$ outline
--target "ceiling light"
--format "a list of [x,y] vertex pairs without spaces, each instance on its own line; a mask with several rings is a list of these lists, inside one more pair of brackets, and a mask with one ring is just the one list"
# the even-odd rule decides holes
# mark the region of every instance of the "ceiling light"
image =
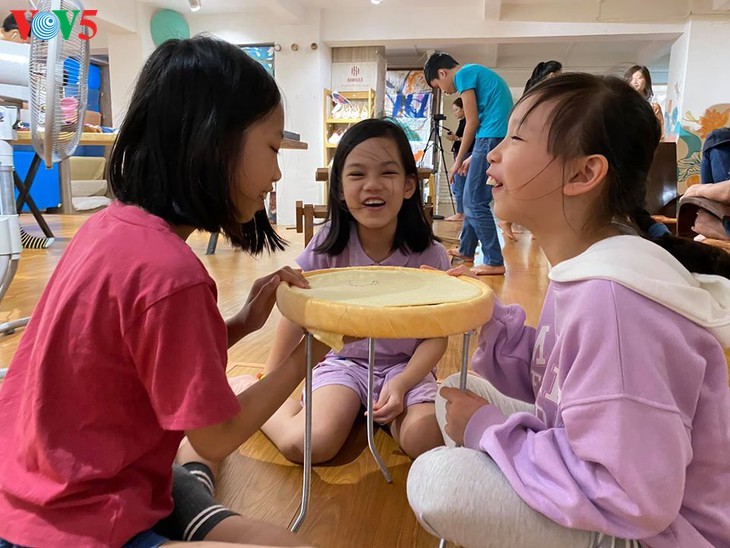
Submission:
[[380,4],[382,0],[370,0],[373,5],[378,5]]
[[201,0],[189,0],[190,8],[191,12],[196,12],[200,10],[201,8]]

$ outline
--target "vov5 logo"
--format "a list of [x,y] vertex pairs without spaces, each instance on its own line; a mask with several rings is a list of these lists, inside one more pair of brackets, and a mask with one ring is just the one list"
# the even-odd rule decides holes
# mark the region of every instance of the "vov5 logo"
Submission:
[[90,18],[97,15],[98,10],[60,10],[46,11],[30,10],[31,20],[26,19],[26,10],[11,10],[18,26],[18,30],[23,40],[27,40],[30,34],[41,40],[49,40],[55,37],[60,32],[65,40],[69,40],[74,24],[80,15],[80,25],[86,28],[90,34],[79,33],[78,38],[82,40],[89,40],[97,34],[97,24]]

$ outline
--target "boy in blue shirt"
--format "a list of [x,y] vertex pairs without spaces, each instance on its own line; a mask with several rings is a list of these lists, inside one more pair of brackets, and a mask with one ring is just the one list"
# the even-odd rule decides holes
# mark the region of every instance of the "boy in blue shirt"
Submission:
[[[457,257],[472,262],[478,241],[481,242],[484,264],[477,266],[471,270],[478,275],[500,275],[505,273],[504,262],[497,234],[497,227],[489,205],[492,200],[492,189],[486,183],[488,166],[487,155],[506,136],[508,119],[513,105],[511,93],[506,83],[497,73],[486,67],[475,64],[461,65],[447,53],[435,53],[429,57],[424,67],[424,76],[430,86],[448,94],[459,93],[463,101],[466,124],[459,153],[456,158],[449,178],[453,180],[453,174],[459,172],[467,175],[464,190],[464,206],[465,218]],[[473,155],[467,159],[472,142],[474,142]]]

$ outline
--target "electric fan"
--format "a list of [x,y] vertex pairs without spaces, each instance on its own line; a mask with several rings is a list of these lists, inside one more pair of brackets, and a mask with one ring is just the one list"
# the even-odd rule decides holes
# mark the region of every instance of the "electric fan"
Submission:
[[[68,39],[63,39],[56,13],[67,13],[77,10],[83,12],[83,5],[75,0],[41,0],[37,7],[38,11],[33,20],[30,46],[0,41],[0,95],[13,99],[29,99],[32,147],[48,167],[72,155],[81,137],[88,90],[89,42],[78,37],[84,31],[77,16]],[[0,107],[0,303],[3,298],[17,270],[21,249],[20,234],[14,194],[13,155],[9,141],[16,139],[17,109],[10,107]],[[29,317],[0,324],[0,332],[8,334],[27,324]],[[7,370],[0,370],[1,379]]]

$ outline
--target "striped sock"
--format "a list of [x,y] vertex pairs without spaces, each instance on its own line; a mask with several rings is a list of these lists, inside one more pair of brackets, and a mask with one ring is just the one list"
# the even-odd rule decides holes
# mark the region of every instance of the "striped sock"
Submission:
[[21,237],[21,241],[23,248],[28,249],[45,249],[51,246],[55,239],[53,238],[39,237],[33,236],[29,234],[22,228],[20,228]]
[[215,484],[215,478],[210,468],[205,464],[198,462],[190,462],[181,465],[187,470],[199,481],[203,484],[212,496],[214,494]]

